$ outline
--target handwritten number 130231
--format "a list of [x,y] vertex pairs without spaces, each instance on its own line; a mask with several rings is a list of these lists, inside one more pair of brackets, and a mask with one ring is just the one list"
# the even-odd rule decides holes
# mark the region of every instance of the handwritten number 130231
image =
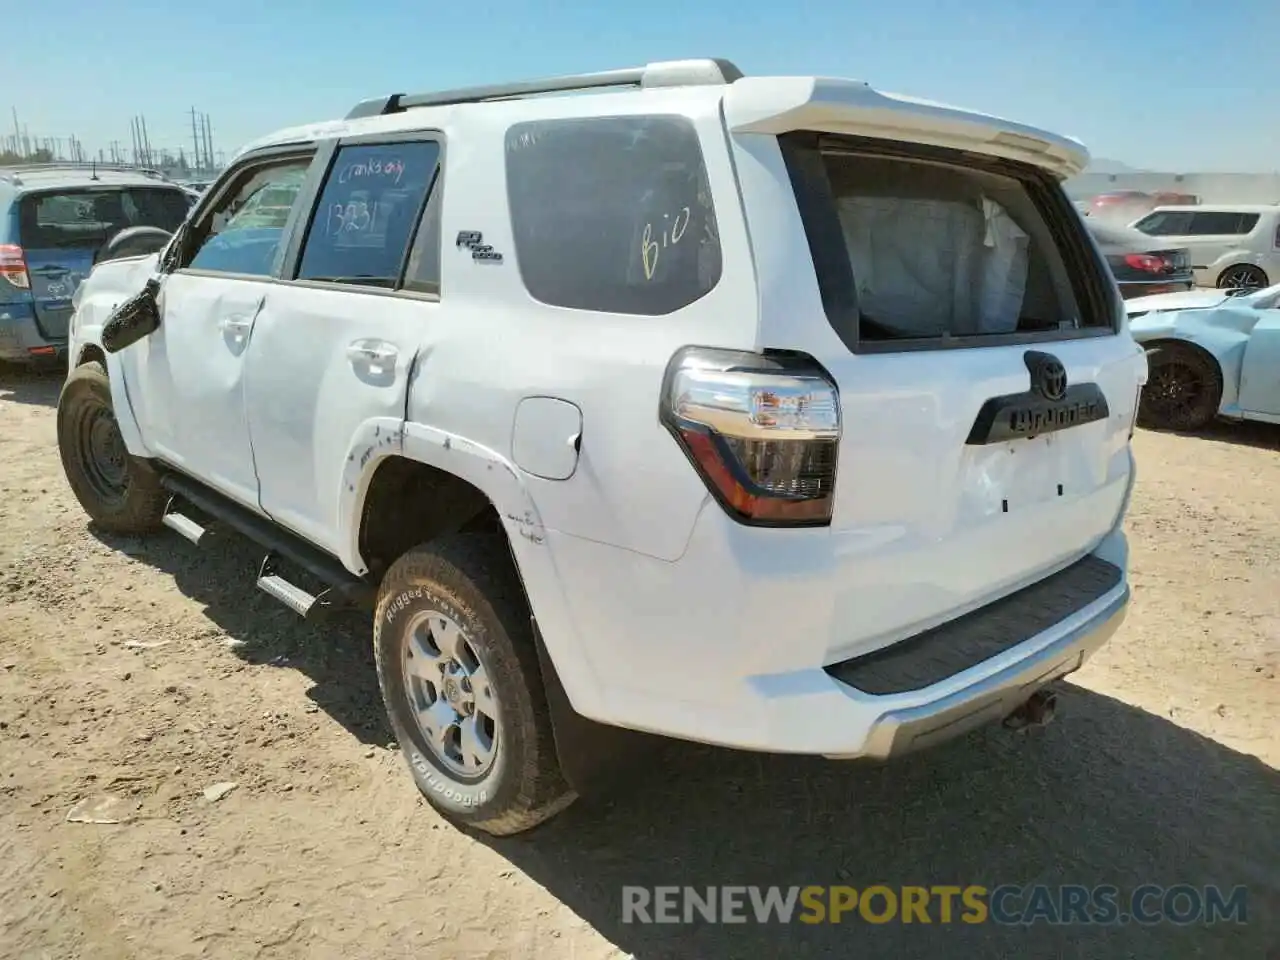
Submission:
[[655,235],[652,223],[646,223],[642,236],[641,249],[642,263],[647,281],[651,280],[655,274],[662,250],[679,243],[687,231],[691,216],[690,208],[685,206],[673,218],[668,214],[664,214],[659,233]]

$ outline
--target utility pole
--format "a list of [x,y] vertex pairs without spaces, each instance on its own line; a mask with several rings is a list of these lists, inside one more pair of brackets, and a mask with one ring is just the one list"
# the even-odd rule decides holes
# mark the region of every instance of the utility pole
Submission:
[[206,169],[212,172],[213,164],[213,149],[211,133],[211,122],[207,112],[204,116],[204,138]]
[[196,157],[196,162],[198,168],[200,165],[200,154],[201,156],[200,142],[197,130],[197,112],[193,105],[190,112],[191,116],[192,132],[194,156]]
[[143,163],[149,166],[152,165],[151,152],[151,148],[145,122],[145,116],[140,116],[140,122],[143,145]]

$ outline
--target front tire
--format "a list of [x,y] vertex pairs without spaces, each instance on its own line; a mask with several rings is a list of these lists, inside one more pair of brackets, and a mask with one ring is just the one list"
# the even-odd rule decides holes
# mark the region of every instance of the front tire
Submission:
[[74,494],[89,517],[105,531],[131,535],[147,533],[159,528],[168,498],[157,476],[144,459],[128,454],[115,417],[108,378],[103,365],[97,361],[84,364],[71,371],[60,393],[57,411],[57,432],[59,451],[65,474]]
[[557,814],[576,799],[561,773],[528,609],[505,536],[497,532],[453,534],[407,552],[389,569],[380,587],[373,635],[379,682],[388,716],[417,785],[432,806],[447,817],[499,837],[524,832]]
[[1175,341],[1160,344],[1148,352],[1148,381],[1142,393],[1138,418],[1139,425],[1156,430],[1192,431],[1203,428],[1217,415],[1223,388],[1221,371],[1215,359],[1201,349],[1189,344]]

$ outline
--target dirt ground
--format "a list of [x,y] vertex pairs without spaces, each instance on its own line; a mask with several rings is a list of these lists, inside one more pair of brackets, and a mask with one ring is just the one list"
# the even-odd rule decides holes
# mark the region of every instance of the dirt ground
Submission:
[[[1138,433],[1140,477],[1132,512],[1134,607],[1124,630],[1064,689],[1057,723],[1023,738],[995,728],[888,767],[754,756],[674,743],[643,763],[633,786],[574,808],[529,837],[499,841],[474,838],[441,821],[418,796],[383,721],[364,623],[312,628],[254,589],[255,550],[233,540],[228,550],[197,549],[170,533],[142,542],[93,533],[64,483],[53,439],[57,378],[0,374],[0,956],[7,958],[515,958],[519,959],[854,957],[1278,958],[1280,933],[1280,428],[1222,427],[1203,438]],[[620,907],[623,885],[1032,884],[1247,884],[1247,925],[1080,928],[894,924],[688,926],[623,924]],[[118,825],[67,822],[76,802],[106,793],[120,798]],[[216,802],[202,792],[227,781],[238,786]]]

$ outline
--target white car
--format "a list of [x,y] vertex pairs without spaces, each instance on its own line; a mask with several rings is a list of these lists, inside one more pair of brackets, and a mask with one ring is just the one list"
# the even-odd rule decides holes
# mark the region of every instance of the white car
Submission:
[[1280,423],[1280,283],[1263,290],[1240,292],[1202,290],[1132,299],[1127,303],[1132,336],[1148,351],[1149,380],[1141,398],[1139,423],[1152,428],[1190,431],[1203,428],[1216,418]]
[[1228,289],[1262,289],[1280,280],[1280,205],[1221,205],[1203,204],[1194,206],[1161,206],[1132,223],[1132,227],[1143,233],[1165,240],[1170,246],[1189,248],[1196,282],[1200,285]]
[[[747,749],[849,758],[898,756],[988,722],[1039,723],[1052,711],[1051,683],[1077,669],[1121,624],[1129,597],[1124,517],[1135,473],[1129,444],[1146,367],[1105,264],[1060,185],[1088,160],[1078,142],[984,115],[878,92],[861,82],[809,77],[744,77],[727,62],[697,59],[600,74],[365,101],[342,120],[284,130],[242,150],[159,255],[103,261],[82,288],[72,333],[74,364],[59,401],[58,436],[68,480],[100,528],[137,534],[166,526],[199,543],[213,518],[264,546],[259,588],[306,616],[343,603],[371,603],[379,676],[389,716],[419,789],[446,815],[498,834],[526,830],[568,805],[603,755],[598,724]],[[257,195],[290,186],[286,216],[246,215]]]

